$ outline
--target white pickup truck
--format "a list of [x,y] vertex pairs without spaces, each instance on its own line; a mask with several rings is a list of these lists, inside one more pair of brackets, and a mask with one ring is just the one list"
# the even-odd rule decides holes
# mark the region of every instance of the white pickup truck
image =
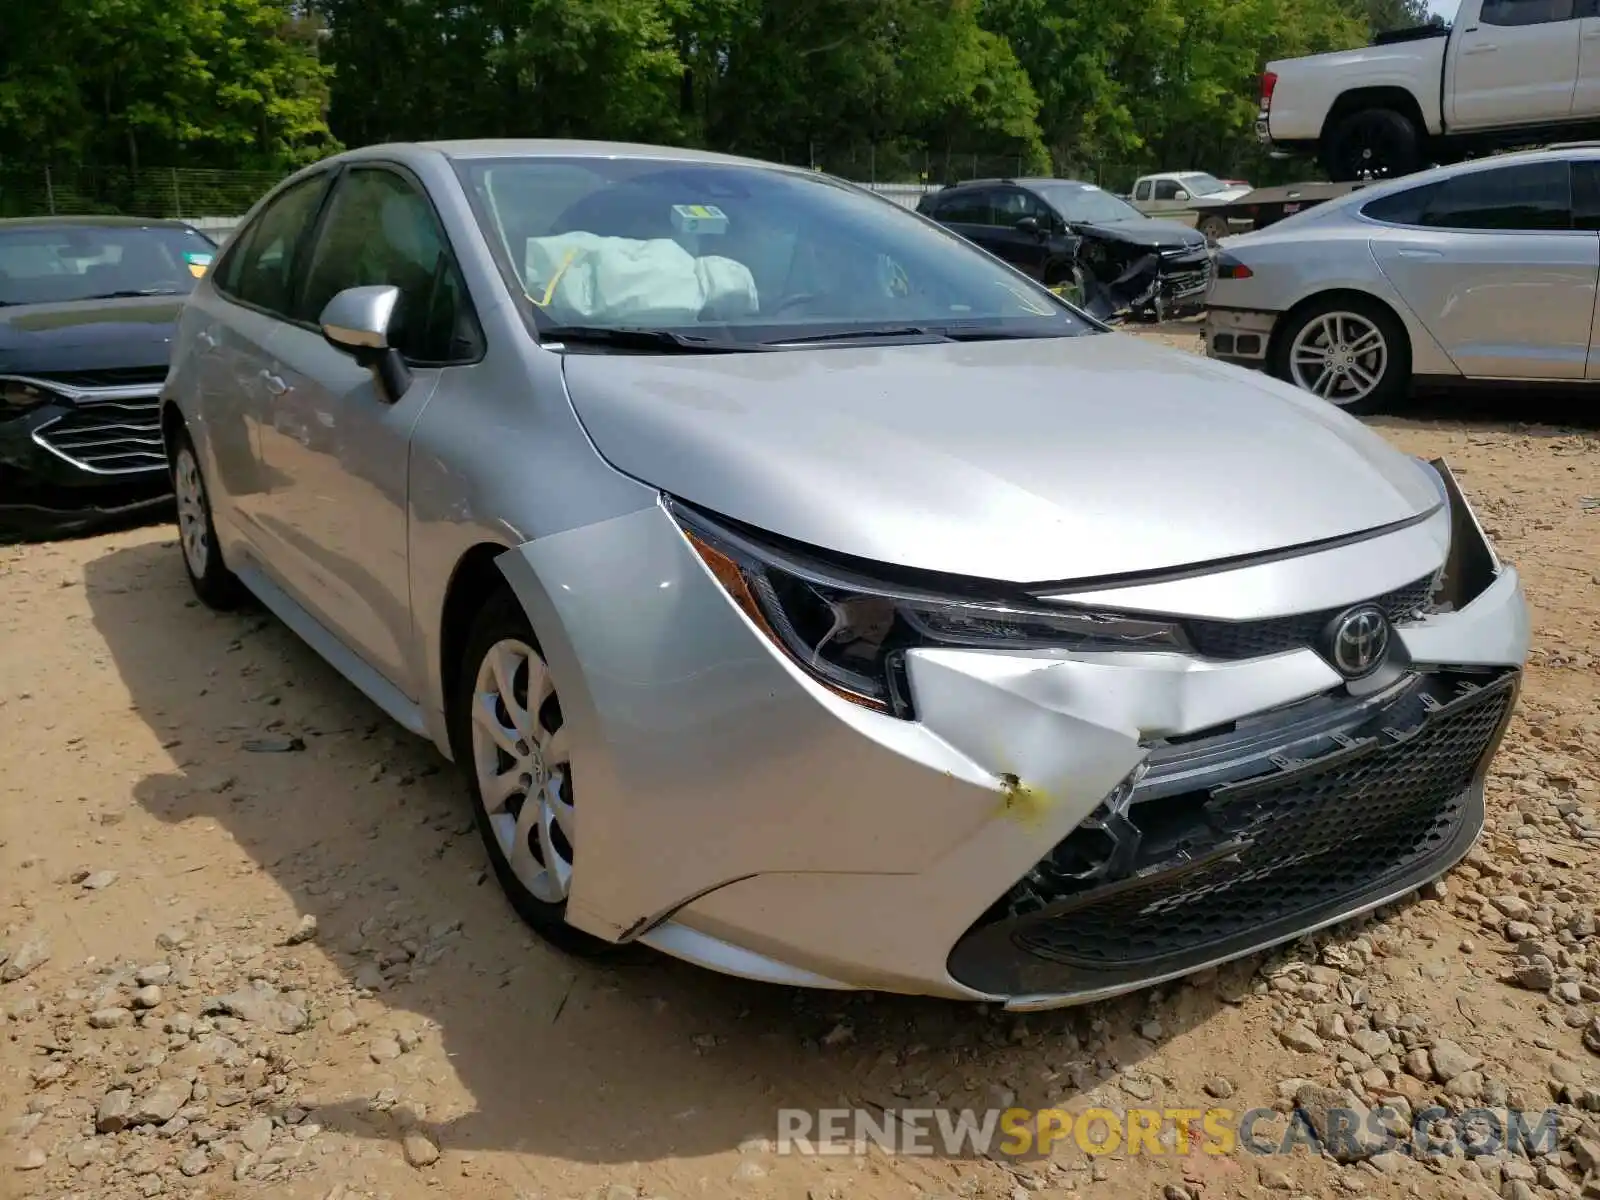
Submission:
[[1249,183],[1241,181],[1222,181],[1208,173],[1196,171],[1176,171],[1144,176],[1137,179],[1130,195],[1132,205],[1147,216],[1180,221],[1195,226],[1211,243],[1233,231],[1226,216],[1208,213],[1208,209],[1233,203],[1252,191]]
[[1424,26],[1382,35],[1368,47],[1269,62],[1262,77],[1257,136],[1280,150],[1316,154],[1334,181],[1402,175],[1431,162],[1446,162],[1486,149],[1600,135],[1600,0],[1462,0],[1453,24]]

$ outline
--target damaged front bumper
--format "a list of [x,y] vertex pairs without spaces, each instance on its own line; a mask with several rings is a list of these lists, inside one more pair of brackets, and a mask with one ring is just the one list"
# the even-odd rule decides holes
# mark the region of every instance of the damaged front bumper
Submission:
[[1094,314],[1109,321],[1124,316],[1160,320],[1188,317],[1204,311],[1214,268],[1212,254],[1206,246],[1141,251],[1133,259],[1109,257],[1103,250],[1092,265],[1080,266],[1087,277],[1084,283],[1084,302]]
[[[1498,562],[1446,471],[1440,508],[1426,519],[1378,537],[1324,551],[1071,597],[1096,607],[1169,615],[1184,623],[1195,652],[914,649],[906,657],[915,721],[863,710],[774,653],[659,509],[526,544],[500,561],[547,649],[571,732],[581,834],[568,921],[610,941],[636,940],[724,973],[803,986],[893,990],[1042,1008],[1103,998],[1246,954],[1383,903],[1436,876],[1464,854],[1482,825],[1482,777],[1511,710],[1530,635],[1516,571]],[[1393,621],[1394,651],[1380,672],[1354,683],[1335,671],[1317,640],[1330,618],[1363,601],[1378,604]]]

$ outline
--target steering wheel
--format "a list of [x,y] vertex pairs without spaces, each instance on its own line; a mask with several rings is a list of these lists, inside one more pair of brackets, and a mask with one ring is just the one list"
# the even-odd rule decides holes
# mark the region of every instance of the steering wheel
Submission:
[[819,293],[796,293],[786,297],[774,307],[766,311],[765,316],[777,317],[795,308],[819,299]]

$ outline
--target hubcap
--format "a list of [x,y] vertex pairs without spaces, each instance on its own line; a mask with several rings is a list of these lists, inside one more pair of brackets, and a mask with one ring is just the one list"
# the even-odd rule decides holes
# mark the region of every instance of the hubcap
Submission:
[[570,890],[575,837],[567,735],[546,663],[532,647],[520,640],[508,637],[491,647],[478,668],[472,706],[472,742],[477,782],[495,837],[517,879],[536,899],[553,904],[566,900]]
[[209,553],[203,484],[194,455],[187,446],[178,451],[175,464],[174,481],[181,543],[187,565],[196,578],[203,577],[207,568]]
[[1315,319],[1299,331],[1290,348],[1290,371],[1293,383],[1303,389],[1341,407],[1366,399],[1384,377],[1388,364],[1388,348],[1382,332],[1367,318],[1350,312],[1332,312]]

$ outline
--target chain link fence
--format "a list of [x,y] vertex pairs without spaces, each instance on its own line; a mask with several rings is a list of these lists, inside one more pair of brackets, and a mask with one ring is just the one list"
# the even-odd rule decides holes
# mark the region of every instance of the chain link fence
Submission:
[[[278,172],[172,168],[0,165],[0,218],[58,215],[120,215],[186,219],[201,228],[225,233],[282,175]],[[1044,174],[1090,182],[1126,195],[1141,167],[1059,161],[1046,168],[1017,153],[972,152],[897,143],[867,143],[828,150],[813,146],[777,157],[867,185],[912,208],[924,192],[962,180]]]
[[792,152],[778,155],[783,162],[805,164],[833,175],[870,185],[941,185],[975,179],[1049,176],[1089,182],[1118,193],[1127,193],[1138,176],[1158,168],[1139,165],[1101,163],[1058,157],[1047,163],[1035,161],[1031,155],[1019,152],[974,151],[899,143],[867,143],[829,148],[812,146],[798,154]]
[[167,168],[115,168],[84,166],[0,166],[0,218],[58,215],[129,215],[156,218],[235,218],[244,212],[282,176],[279,172]]

